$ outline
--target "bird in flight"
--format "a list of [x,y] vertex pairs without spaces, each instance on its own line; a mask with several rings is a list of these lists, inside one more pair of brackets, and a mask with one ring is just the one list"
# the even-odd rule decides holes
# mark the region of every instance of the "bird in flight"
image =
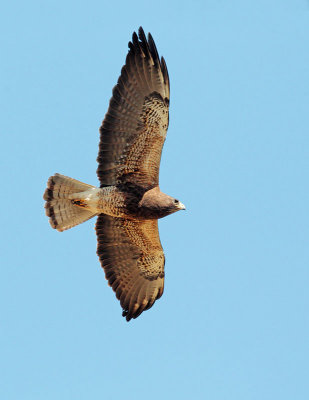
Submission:
[[115,292],[123,309],[123,315],[127,321],[138,316],[144,311],[152,307],[155,301],[162,296],[164,287],[164,269],[165,259],[159,236],[158,219],[186,208],[180,201],[162,192],[159,187],[159,171],[162,149],[166,136],[169,120],[169,105],[170,89],[168,72],[164,58],[160,59],[151,33],[147,39],[141,26],[137,33],[133,33],[125,63],[117,83],[113,90],[108,110],[100,128],[100,137],[97,174],[101,185],[98,188],[59,174],[49,177],[44,195],[46,214],[52,227],[60,231],[64,231],[96,216],[97,253],[109,284]]

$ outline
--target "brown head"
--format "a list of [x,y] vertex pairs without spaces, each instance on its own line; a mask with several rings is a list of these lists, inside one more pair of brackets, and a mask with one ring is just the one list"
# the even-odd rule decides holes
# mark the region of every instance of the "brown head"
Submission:
[[156,219],[164,217],[180,210],[185,210],[185,206],[178,200],[160,191],[159,186],[147,191],[143,196],[139,204],[140,216],[151,219]]

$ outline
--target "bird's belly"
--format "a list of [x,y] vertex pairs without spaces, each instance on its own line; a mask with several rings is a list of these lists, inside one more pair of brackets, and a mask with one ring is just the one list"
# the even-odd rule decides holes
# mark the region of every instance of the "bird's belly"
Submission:
[[111,216],[129,219],[145,219],[145,216],[139,215],[138,204],[138,200],[135,196],[121,191],[115,186],[110,186],[102,188],[95,188],[79,193],[75,193],[70,196],[74,205],[84,208],[96,214],[100,214],[102,213]]
[[127,209],[125,195],[114,186],[109,187],[101,188],[98,194],[97,203],[96,205],[98,213],[103,213],[111,216],[118,217],[128,218],[130,216]]

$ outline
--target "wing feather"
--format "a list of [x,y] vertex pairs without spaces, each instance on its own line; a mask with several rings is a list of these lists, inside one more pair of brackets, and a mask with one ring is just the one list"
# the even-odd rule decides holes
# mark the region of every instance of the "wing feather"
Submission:
[[148,189],[159,184],[159,171],[162,149],[165,139],[168,126],[169,112],[169,81],[167,68],[164,59],[160,59],[152,36],[149,33],[147,41],[144,31],[141,27],[137,34],[133,33],[132,40],[129,44],[129,51],[116,86],[114,88],[108,111],[100,129],[100,138],[97,173],[102,187],[108,185],[115,185],[119,183],[134,182]]
[[164,255],[159,236],[157,220],[138,221],[112,217],[100,213],[97,220],[96,227],[98,242],[97,253],[100,259],[101,264],[104,269],[106,278],[116,294],[123,309],[123,314],[129,322],[130,318],[135,318],[145,310],[150,308],[159,297],[163,294],[164,282]]

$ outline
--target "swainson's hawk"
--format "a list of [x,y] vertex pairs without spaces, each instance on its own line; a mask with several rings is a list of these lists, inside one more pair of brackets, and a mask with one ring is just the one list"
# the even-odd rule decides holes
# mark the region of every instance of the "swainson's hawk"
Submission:
[[143,29],[139,28],[138,35],[134,32],[127,57],[116,86],[114,88],[107,113],[100,129],[100,138],[97,175],[100,181],[100,189],[59,174],[49,178],[44,196],[46,213],[53,228],[64,231],[97,215],[96,230],[98,242],[97,253],[109,284],[115,292],[123,309],[123,315],[128,321],[139,316],[144,311],[150,308],[163,293],[164,283],[164,267],[165,259],[158,232],[158,219],[185,208],[181,202],[161,192],[159,186],[159,169],[162,149],[167,131],[169,119],[169,100],[170,90],[168,73],[164,57],[160,59],[155,44],[151,35],[146,39]]

